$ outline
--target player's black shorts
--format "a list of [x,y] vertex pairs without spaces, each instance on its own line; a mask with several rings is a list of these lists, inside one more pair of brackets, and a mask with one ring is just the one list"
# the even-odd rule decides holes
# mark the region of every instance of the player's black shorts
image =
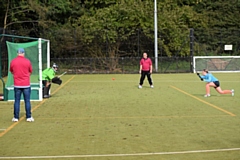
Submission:
[[217,86],[213,88],[218,88],[220,86],[220,82],[218,81],[214,81],[213,83]]

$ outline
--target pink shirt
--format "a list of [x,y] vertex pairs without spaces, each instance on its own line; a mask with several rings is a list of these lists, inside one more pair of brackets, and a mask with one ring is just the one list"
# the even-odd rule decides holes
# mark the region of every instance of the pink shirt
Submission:
[[23,88],[30,87],[30,76],[32,72],[32,66],[30,60],[22,56],[18,56],[12,60],[10,64],[10,71],[13,75],[14,81],[14,87]]
[[140,65],[142,65],[142,70],[145,71],[149,71],[150,69],[151,64],[152,66],[152,62],[150,58],[144,59],[143,57],[140,62]]

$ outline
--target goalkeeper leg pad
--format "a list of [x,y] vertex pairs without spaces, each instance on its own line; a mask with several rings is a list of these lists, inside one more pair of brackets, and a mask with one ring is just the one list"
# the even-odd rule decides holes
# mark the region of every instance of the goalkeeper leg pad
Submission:
[[50,96],[49,95],[49,91],[50,87],[49,86],[47,87],[43,87],[43,98],[49,98]]

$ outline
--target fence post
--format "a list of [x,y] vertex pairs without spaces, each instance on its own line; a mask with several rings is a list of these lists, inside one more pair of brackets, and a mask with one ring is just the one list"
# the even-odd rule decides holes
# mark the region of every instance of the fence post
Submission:
[[[0,42],[0,79],[2,76],[2,42]],[[0,40],[2,36],[3,35],[0,35]]]
[[194,49],[194,29],[192,28],[190,28],[190,70],[193,74],[193,63]]
[[124,72],[124,57],[122,57],[121,59],[122,63],[121,61],[122,69],[122,75]]

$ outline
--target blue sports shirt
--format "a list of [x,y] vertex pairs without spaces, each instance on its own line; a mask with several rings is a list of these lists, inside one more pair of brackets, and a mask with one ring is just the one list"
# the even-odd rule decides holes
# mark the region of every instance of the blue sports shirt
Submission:
[[201,76],[202,80],[203,78],[205,82],[214,82],[219,80],[211,74],[209,73],[204,76]]

